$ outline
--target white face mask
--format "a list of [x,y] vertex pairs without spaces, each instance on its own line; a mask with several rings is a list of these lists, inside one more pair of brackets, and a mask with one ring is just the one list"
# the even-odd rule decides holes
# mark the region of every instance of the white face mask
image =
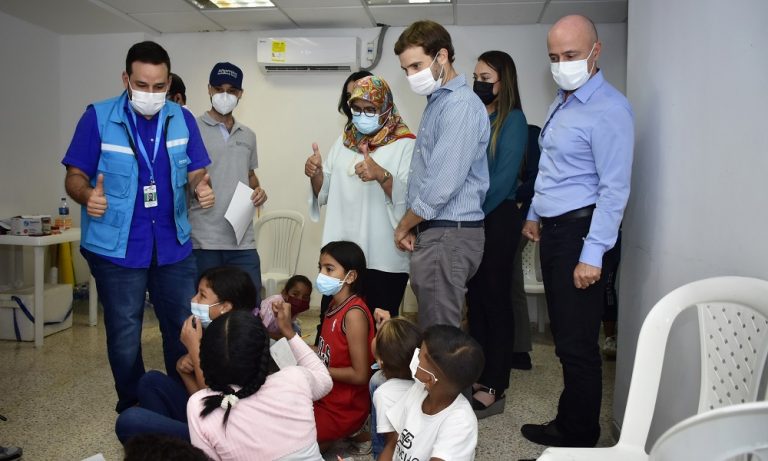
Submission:
[[223,115],[226,115],[232,112],[239,102],[238,97],[233,94],[223,92],[214,94],[211,98],[213,108],[219,113]]
[[427,68],[406,77],[411,88],[416,94],[424,96],[430,95],[440,87],[444,69],[441,65],[441,70],[437,79],[434,78],[431,68],[436,61],[438,55],[436,55],[431,64]]
[[572,91],[580,87],[588,81],[591,71],[588,67],[588,60],[591,56],[597,43],[595,43],[586,59],[575,61],[569,61],[555,62],[551,63],[551,71],[554,80],[561,89],[568,91]]
[[419,358],[420,348],[416,348],[412,357],[409,367],[414,381],[424,384],[419,380],[416,377],[417,370],[420,369],[431,376],[436,384],[438,381],[435,375],[431,372],[420,367],[420,363]]
[[165,104],[167,92],[161,92],[153,93],[134,90],[131,86],[129,80],[129,87],[131,90],[131,96],[130,103],[134,110],[145,116],[152,116],[159,112]]

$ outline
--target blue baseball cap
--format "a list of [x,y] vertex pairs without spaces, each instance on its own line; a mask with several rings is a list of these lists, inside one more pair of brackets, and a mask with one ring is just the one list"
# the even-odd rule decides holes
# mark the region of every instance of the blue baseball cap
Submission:
[[233,64],[228,62],[218,62],[213,68],[210,74],[209,83],[212,86],[220,86],[224,84],[230,84],[233,88],[242,89],[242,85],[243,75],[241,69]]

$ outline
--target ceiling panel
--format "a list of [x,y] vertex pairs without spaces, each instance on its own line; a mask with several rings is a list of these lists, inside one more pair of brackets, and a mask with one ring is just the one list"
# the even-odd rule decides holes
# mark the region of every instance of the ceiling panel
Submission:
[[370,6],[369,10],[374,17],[377,23],[381,23],[393,26],[407,26],[416,21],[425,19],[429,19],[444,25],[451,25],[455,24],[453,12],[453,5],[417,5],[400,5]]
[[544,6],[544,2],[536,3],[529,3],[495,4],[487,4],[457,5],[457,25],[471,26],[476,25],[506,25],[535,24],[539,17]]
[[302,28],[346,28],[371,27],[375,26],[363,7],[359,5],[355,7],[302,8],[281,8],[283,12]]
[[528,3],[545,3],[541,0],[454,0],[458,5],[467,4],[505,4]]
[[97,3],[101,2],[111,6],[125,13],[145,13],[168,12],[191,12],[197,9],[184,0],[91,0]]
[[555,22],[562,17],[571,14],[581,14],[586,16],[596,23],[612,23],[623,22],[627,20],[627,0],[593,1],[568,1],[558,0],[549,3],[541,20],[542,23],[550,24]]
[[6,13],[59,34],[91,34],[141,32],[148,31],[132,22],[130,18],[114,14],[107,9],[96,5],[87,0],[72,0],[52,3],[44,0],[0,0],[0,10]]
[[257,30],[284,29],[295,28],[295,24],[279,10],[275,8],[261,8],[236,11],[231,9],[215,10],[204,10],[203,14],[228,30],[234,31]]
[[310,8],[327,7],[362,6],[361,0],[271,0],[273,4],[281,8]]
[[199,12],[191,12],[187,13],[141,13],[131,14],[132,17],[149,26],[164,33],[200,32],[207,31],[220,31],[224,30],[223,28]]

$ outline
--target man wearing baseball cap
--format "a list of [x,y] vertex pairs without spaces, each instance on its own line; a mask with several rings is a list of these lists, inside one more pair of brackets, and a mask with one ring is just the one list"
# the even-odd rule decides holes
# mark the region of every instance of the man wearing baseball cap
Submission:
[[259,293],[261,285],[260,262],[256,249],[252,224],[239,242],[233,229],[224,216],[239,181],[253,189],[251,200],[255,209],[268,199],[254,171],[258,166],[255,135],[253,131],[235,120],[233,112],[243,94],[243,74],[240,68],[230,62],[219,62],[213,66],[209,79],[208,91],[212,104],[212,108],[197,118],[197,123],[212,162],[208,169],[214,191],[217,195],[217,201],[213,208],[205,209],[194,207],[190,209],[190,221],[192,225],[192,240],[199,274],[209,268],[224,265],[236,266],[246,271],[251,277]]

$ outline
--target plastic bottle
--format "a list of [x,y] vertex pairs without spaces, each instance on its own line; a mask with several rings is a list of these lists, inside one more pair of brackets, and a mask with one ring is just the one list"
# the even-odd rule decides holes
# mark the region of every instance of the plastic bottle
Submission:
[[67,202],[66,197],[62,197],[58,210],[58,216],[55,223],[61,232],[62,231],[72,228],[72,220],[70,216],[69,206]]

